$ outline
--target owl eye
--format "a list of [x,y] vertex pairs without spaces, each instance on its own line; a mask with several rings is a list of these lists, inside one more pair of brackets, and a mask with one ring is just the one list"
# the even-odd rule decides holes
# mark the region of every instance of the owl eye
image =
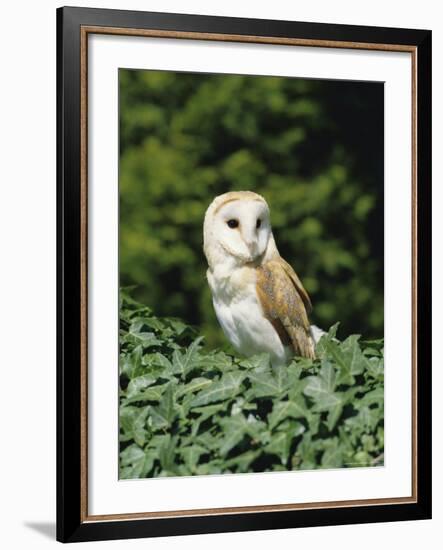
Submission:
[[239,224],[238,220],[234,219],[231,219],[227,221],[227,225],[231,228],[236,228],[240,225]]
[[262,222],[260,218],[258,218],[256,222],[256,227],[257,229],[261,227],[261,224]]

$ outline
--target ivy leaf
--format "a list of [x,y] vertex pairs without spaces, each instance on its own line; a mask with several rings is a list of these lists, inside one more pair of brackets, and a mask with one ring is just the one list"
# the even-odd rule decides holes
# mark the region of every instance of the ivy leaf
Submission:
[[145,455],[143,449],[138,446],[134,444],[129,446],[125,450],[120,453],[121,463],[122,466],[125,466],[137,464],[139,461],[144,459]]
[[326,423],[327,426],[329,431],[333,431],[333,430],[343,411],[343,407],[342,403],[338,403],[338,404],[330,408],[328,412]]
[[293,467],[302,470],[318,468],[318,463],[319,449],[321,442],[312,439],[312,434],[306,431],[297,447],[292,460]]
[[207,349],[193,328],[179,321],[155,317],[150,309],[132,300],[122,299],[120,331],[120,479],[164,476],[199,475],[295,469],[333,468],[382,465],[384,458],[384,392],[383,341],[364,342],[353,334],[340,343],[336,337],[337,324],[317,344],[318,360],[294,358],[288,366],[271,366],[268,353],[244,359],[229,352]]
[[198,407],[218,401],[220,401],[235,397],[239,393],[244,376],[241,372],[227,372],[220,380],[213,382],[209,388],[206,388],[199,392],[192,402],[190,407]]
[[261,454],[261,450],[249,450],[232,458],[225,461],[225,467],[229,469],[229,468],[236,467],[236,471],[240,473],[242,472],[246,472],[253,461]]
[[321,461],[322,467],[327,468],[340,468],[343,464],[343,455],[340,447],[338,438],[334,438],[328,442],[326,449],[323,454]]
[[348,358],[340,347],[339,344],[333,341],[327,341],[324,346],[327,354],[331,357],[338,367],[339,375],[337,380],[337,384],[343,384],[352,385],[354,382],[354,378],[351,371],[351,363]]
[[122,355],[120,359],[120,372],[131,378],[135,377],[140,370],[142,365],[142,358],[143,350],[142,346],[138,345],[128,353]]
[[304,389],[304,394],[312,398],[315,403],[315,409],[318,411],[325,411],[340,404],[341,402],[339,395],[330,390],[331,388],[327,381],[321,376],[311,376],[307,378],[307,383]]
[[289,380],[288,374],[287,367],[282,365],[278,365],[273,368],[274,375],[277,386],[278,387],[280,392],[284,391],[287,388]]
[[205,448],[197,444],[195,444],[184,448],[179,451],[190,473],[195,473],[196,467],[199,461],[201,456],[208,452]]
[[122,403],[123,406],[126,406],[136,402],[159,402],[162,396],[168,385],[169,384],[158,385],[149,387],[145,390],[137,393],[133,395],[129,398],[126,398]]
[[158,353],[152,354],[150,355],[150,359],[153,365],[157,365],[162,368],[163,372],[162,373],[163,377],[165,375],[169,375],[173,373],[173,366],[171,362],[166,356],[161,353],[157,352]]
[[123,432],[127,439],[129,435],[138,445],[143,446],[145,443],[147,436],[147,430],[145,429],[147,416],[150,408],[142,407],[144,408],[132,407],[125,407],[120,412],[120,427],[123,431]]
[[324,386],[328,392],[333,393],[335,389],[336,385],[336,376],[334,368],[331,362],[323,358],[321,362],[321,367],[319,373],[320,378],[324,381]]
[[269,425],[271,430],[277,426],[281,422],[285,419],[289,417],[294,418],[303,418],[307,416],[308,412],[303,402],[300,399],[296,401],[289,401],[277,402],[274,406],[272,412],[268,417]]
[[248,370],[253,370],[257,373],[265,372],[269,372],[271,367],[270,362],[270,355],[267,353],[262,353],[245,359],[240,362],[240,366]]
[[210,405],[202,407],[197,407],[192,410],[193,413],[199,414],[198,419],[192,422],[191,435],[193,437],[198,433],[201,423],[210,418],[215,417],[216,413],[220,412],[221,410],[225,410],[225,406],[224,403],[218,403],[214,405]]
[[382,418],[382,410],[375,408],[370,408],[367,406],[362,406],[357,415],[346,419],[345,422],[346,426],[347,426],[353,430],[355,435],[360,435],[363,433],[368,433],[373,430],[377,427],[378,423]]
[[120,464],[121,468],[120,477],[123,479],[130,479],[146,477],[152,468],[154,463],[154,457],[151,453],[147,453],[135,444],[134,444],[127,447],[125,450],[120,453]]
[[199,391],[204,388],[210,386],[213,382],[212,380],[204,377],[197,377],[192,379],[189,383],[183,386],[178,392],[178,397],[180,397],[190,393],[194,393]]
[[347,360],[349,370],[351,375],[356,375],[360,374],[364,372],[368,365],[368,360],[362,352],[359,346],[358,341],[360,337],[357,335],[351,335],[341,344],[341,348],[344,355]]
[[134,419],[140,410],[136,407],[125,406],[120,409],[119,420],[120,429],[126,434],[130,435],[132,438],[133,425]]
[[303,424],[297,421],[290,421],[283,431],[279,431],[274,434],[270,443],[264,448],[265,452],[276,455],[279,457],[282,464],[286,464],[288,459],[293,439],[302,434],[305,430]]
[[129,332],[122,340],[123,342],[132,343],[136,345],[141,345],[144,349],[160,345],[163,343],[156,337],[154,333],[150,332]]
[[200,344],[203,339],[202,335],[196,339],[189,347],[184,354],[177,350],[174,351],[173,356],[173,372],[178,373],[184,378],[192,369],[196,367],[198,356],[198,352]]
[[272,439],[270,443],[266,446],[264,450],[268,453],[277,455],[279,457],[282,464],[286,464],[289,454],[292,438],[289,433],[281,432],[277,432]]
[[189,328],[186,324],[181,321],[177,319],[169,319],[169,322],[174,331],[177,335],[181,335],[183,332]]
[[150,415],[151,425],[153,429],[168,428],[177,415],[174,405],[174,394],[172,384],[169,384],[164,394],[161,399],[159,406],[150,408]]
[[276,374],[274,375],[269,372],[259,372],[255,371],[249,372],[247,375],[251,383],[251,395],[257,398],[269,396],[273,396],[281,394],[287,388],[288,374],[280,369],[276,370]]
[[200,358],[199,366],[205,371],[209,371],[214,370],[224,373],[232,367],[232,359],[233,358],[222,352],[215,352],[207,355],[203,358]]
[[370,391],[363,396],[359,402],[359,405],[366,405],[370,406],[371,405],[376,404],[383,407],[384,399],[384,388],[379,387],[371,391]]
[[340,323],[335,323],[329,330],[327,334],[323,334],[320,339],[316,346],[317,353],[320,357],[327,353],[327,348],[330,342],[334,341],[336,338],[337,331]]
[[170,434],[165,434],[167,435],[162,436],[158,449],[158,456],[162,467],[165,471],[173,473],[175,472],[175,454],[176,446],[178,439],[175,435],[173,438]]
[[147,408],[143,408],[135,418],[133,426],[133,436],[134,440],[138,445],[142,446],[145,444],[147,437],[147,430],[145,429],[147,416],[149,411]]
[[376,380],[382,382],[384,378],[384,358],[379,358],[371,357],[368,362],[367,367],[366,374]]
[[149,374],[145,374],[134,378],[130,381],[128,386],[126,395],[129,400],[131,398],[138,393],[156,382],[156,378]]
[[225,434],[221,442],[219,453],[224,456],[243,439],[247,431],[247,422],[244,416],[241,413],[234,416],[224,419],[220,423]]
[[363,354],[367,357],[380,357],[381,355],[380,351],[375,348],[367,348],[363,350]]

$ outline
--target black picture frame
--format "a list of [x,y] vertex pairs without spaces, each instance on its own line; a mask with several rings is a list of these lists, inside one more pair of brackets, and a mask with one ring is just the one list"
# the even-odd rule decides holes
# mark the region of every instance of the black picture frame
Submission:
[[[57,303],[57,540],[67,542],[208,533],[426,519],[431,517],[431,150],[431,31],[284,21],[67,7],[57,10]],[[82,429],[86,382],[80,367],[86,343],[82,307],[86,298],[82,288],[86,266],[82,254],[82,215],[86,198],[81,189],[82,128],[81,51],[82,27],[131,29],[260,37],[270,37],[277,40],[324,41],[325,46],[346,42],[367,45],[407,46],[414,49],[416,57],[416,165],[416,317],[415,322],[417,367],[415,384],[416,430],[416,497],[414,502],[277,510],[242,513],[232,512],[176,517],[153,517],[148,519],[88,520],[82,512],[84,473],[81,468],[85,453]]]

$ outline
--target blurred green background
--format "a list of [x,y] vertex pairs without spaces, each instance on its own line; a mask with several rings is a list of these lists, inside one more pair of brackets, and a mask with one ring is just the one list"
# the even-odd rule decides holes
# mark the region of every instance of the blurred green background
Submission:
[[383,336],[383,150],[383,83],[313,80],[277,77],[199,74],[120,69],[120,282],[122,286],[137,285],[132,296],[152,308],[155,315],[178,317],[199,327],[210,345],[218,346],[226,343],[213,311],[209,289],[205,278],[206,262],[202,249],[202,227],[205,210],[215,196],[229,190],[252,190],[263,195],[270,205],[273,230],[280,253],[296,270],[310,295],[314,306],[310,321],[325,329],[337,321],[341,322],[340,336],[358,332],[368,338]]

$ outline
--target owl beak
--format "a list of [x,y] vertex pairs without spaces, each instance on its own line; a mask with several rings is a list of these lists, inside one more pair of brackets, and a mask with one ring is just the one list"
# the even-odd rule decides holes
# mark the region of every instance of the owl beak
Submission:
[[245,226],[242,231],[243,240],[250,254],[251,260],[254,260],[257,255],[258,249],[257,234],[256,236],[255,228]]
[[252,259],[254,259],[257,254],[257,243],[254,239],[254,241],[245,241],[245,243],[250,253]]

